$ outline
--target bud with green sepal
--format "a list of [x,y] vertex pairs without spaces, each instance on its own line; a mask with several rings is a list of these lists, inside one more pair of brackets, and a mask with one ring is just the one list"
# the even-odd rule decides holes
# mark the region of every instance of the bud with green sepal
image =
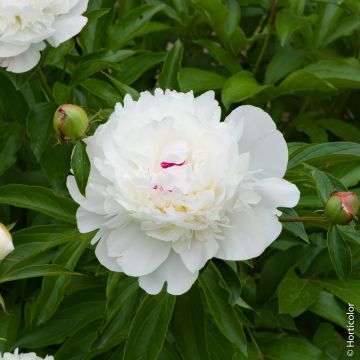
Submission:
[[79,106],[72,104],[64,104],[59,107],[55,112],[53,122],[55,131],[59,135],[62,140],[73,140],[81,138],[85,136],[90,123],[86,112]]
[[332,192],[331,196],[327,202],[325,207],[326,213],[327,218],[331,223],[341,225],[346,225],[350,223],[356,216],[358,212],[359,208],[359,201],[357,195],[353,192]]

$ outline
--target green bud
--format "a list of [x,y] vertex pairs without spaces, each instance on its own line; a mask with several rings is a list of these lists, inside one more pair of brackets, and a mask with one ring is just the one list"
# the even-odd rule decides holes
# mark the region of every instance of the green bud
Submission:
[[355,218],[359,209],[359,202],[358,198],[356,194],[352,192],[333,192],[330,197],[326,204],[325,208],[327,217],[333,224],[346,225]]
[[89,126],[89,120],[86,112],[80,107],[76,105],[72,104],[64,104],[59,107],[56,111],[54,115],[53,123],[56,133],[60,136],[62,140],[67,139],[71,139],[73,140],[84,137]]

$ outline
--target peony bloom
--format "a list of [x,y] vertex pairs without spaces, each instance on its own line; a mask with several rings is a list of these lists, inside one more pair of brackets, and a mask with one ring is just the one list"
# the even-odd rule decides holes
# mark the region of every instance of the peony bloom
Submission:
[[151,295],[160,292],[165,281],[169,293],[177,295],[186,292],[196,280],[199,270],[213,257],[228,260],[243,260],[259,256],[280,234],[282,227],[277,217],[277,207],[294,207],[299,199],[299,191],[294,185],[282,179],[287,167],[288,154],[286,142],[269,115],[262,110],[252,106],[240,106],[229,115],[224,122],[220,122],[221,111],[212,91],[195,98],[192,92],[181,93],[156,89],[154,95],[144,91],[137,102],[127,95],[124,100],[124,105],[118,104],[108,122],[100,126],[92,137],[85,139],[91,169],[85,197],[80,194],[73,176],[68,176],[67,185],[71,195],[80,206],[77,212],[77,223],[81,233],[99,229],[93,243],[97,242],[96,255],[101,263],[109,269],[139,277],[139,285]]
[[44,358],[42,358],[38,356],[34,353],[25,353],[19,354],[19,350],[17,348],[14,353],[14,354],[8,352],[1,355],[0,353],[0,360],[54,360],[54,357],[52,356],[47,356]]
[[87,21],[86,17],[80,15],[86,11],[88,0],[0,0],[0,67],[6,67],[9,72],[20,73],[25,72],[36,66],[40,59],[40,51],[45,48],[45,40],[51,45],[55,47],[79,33],[85,25]]
[[13,241],[12,243],[12,238],[8,230],[4,225],[0,223],[0,261],[4,259],[8,254],[14,250]]

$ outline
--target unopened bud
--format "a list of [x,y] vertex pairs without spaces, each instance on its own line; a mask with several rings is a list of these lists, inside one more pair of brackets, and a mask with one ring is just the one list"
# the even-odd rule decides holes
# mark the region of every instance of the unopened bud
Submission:
[[0,223],[0,261],[4,259],[8,254],[14,250],[13,241],[12,243],[12,238],[8,230],[4,225]]
[[86,112],[80,107],[76,105],[72,104],[64,104],[57,109],[54,115],[53,124],[54,124],[54,128],[58,135],[63,139],[71,139],[73,140],[84,137],[89,126],[89,120]]
[[333,224],[346,225],[355,218],[359,209],[359,202],[358,198],[356,194],[352,192],[333,192],[330,197],[326,204],[325,208],[327,217]]

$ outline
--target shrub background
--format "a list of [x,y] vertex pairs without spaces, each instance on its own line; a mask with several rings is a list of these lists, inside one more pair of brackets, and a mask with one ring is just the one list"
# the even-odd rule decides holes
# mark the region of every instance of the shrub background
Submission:
[[[75,223],[76,204],[68,197],[65,180],[70,168],[70,158],[75,142],[59,142],[52,128],[52,116],[57,106],[68,102],[82,105],[89,112],[93,123],[90,132],[107,119],[115,104],[128,92],[136,99],[138,92],[159,87],[199,93],[213,88],[225,114],[240,104],[254,104],[269,112],[289,142],[290,160],[286,177],[300,188],[302,195],[295,212],[287,210],[286,216],[307,215],[322,209],[331,191],[350,189],[360,195],[360,91],[360,2],[356,0],[297,0],[291,1],[247,0],[172,0],[134,1],[90,0],[87,16],[90,20],[80,35],[56,48],[46,48],[39,67],[27,73],[15,76],[0,68],[0,222],[7,224],[16,222],[13,233],[16,250],[0,264],[0,301],[4,308],[0,313],[0,352],[20,347],[44,354],[54,354],[56,360],[117,359],[235,359],[276,359],[307,360],[346,359],[347,303],[352,302],[357,312],[360,307],[360,228],[354,224],[328,229],[327,225],[287,223],[281,235],[262,256],[252,261],[233,263],[216,260],[210,261],[189,293],[176,298],[165,293],[150,297],[139,289],[136,279],[110,272],[98,264],[90,244],[91,234],[78,234]],[[354,359],[360,355],[357,337]],[[78,151],[80,161],[85,153]]]

